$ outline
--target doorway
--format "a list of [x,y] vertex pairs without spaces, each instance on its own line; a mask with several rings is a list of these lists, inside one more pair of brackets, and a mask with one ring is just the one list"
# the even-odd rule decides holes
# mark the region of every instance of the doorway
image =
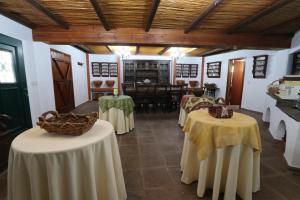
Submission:
[[229,105],[241,106],[243,91],[244,80],[245,66],[245,59],[243,58],[238,58],[240,59],[235,59],[229,60],[228,74],[227,81],[226,99],[226,103]]
[[23,53],[22,42],[16,39],[0,34],[0,171],[6,167],[10,145],[14,137],[18,134],[32,127],[32,125],[27,87],[24,63]]
[[52,70],[53,78],[54,90],[55,100],[56,110],[60,113],[64,113],[69,112],[75,108],[74,93],[73,86],[72,69],[71,60],[71,56],[67,54],[51,49],[51,56]]

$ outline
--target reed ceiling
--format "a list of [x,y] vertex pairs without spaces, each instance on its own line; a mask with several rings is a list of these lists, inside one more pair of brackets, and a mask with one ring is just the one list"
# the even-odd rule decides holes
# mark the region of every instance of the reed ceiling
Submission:
[[[81,26],[103,26],[107,32],[124,28],[134,28],[143,29],[147,32],[151,29],[184,31],[187,37],[195,37],[189,34],[198,31],[211,33],[212,32],[228,34],[243,33],[254,35],[279,35],[291,37],[292,34],[300,28],[300,0],[200,0],[111,0],[0,0],[0,13],[14,20],[33,28],[33,33],[42,28],[46,29],[56,27],[61,28],[65,28]],[[137,53],[144,54],[158,54],[164,49],[164,45],[154,47],[141,45]],[[96,52],[111,53],[104,45],[91,45],[91,49]],[[220,48],[220,46],[201,48],[197,44],[196,48],[189,54],[194,55],[202,54],[204,50],[214,48]],[[249,21],[245,25],[244,21],[252,17],[256,18]],[[269,7],[271,11],[265,12]],[[263,13],[257,17],[258,13]],[[281,6],[273,6],[277,4]],[[98,37],[94,35],[90,37]]]

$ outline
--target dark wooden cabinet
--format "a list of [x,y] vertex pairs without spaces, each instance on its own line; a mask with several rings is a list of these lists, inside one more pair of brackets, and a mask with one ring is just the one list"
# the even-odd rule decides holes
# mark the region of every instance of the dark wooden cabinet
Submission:
[[168,61],[159,61],[139,60],[125,60],[123,64],[124,82],[142,82],[146,79],[148,79],[153,83],[169,83],[170,81],[170,62]]
[[294,53],[293,56],[293,64],[292,71],[292,75],[300,75],[300,52],[296,52],[298,53]]

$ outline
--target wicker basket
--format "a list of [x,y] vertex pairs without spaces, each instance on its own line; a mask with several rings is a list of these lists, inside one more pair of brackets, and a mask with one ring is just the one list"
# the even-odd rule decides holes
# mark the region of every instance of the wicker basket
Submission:
[[225,106],[216,104],[208,108],[208,111],[210,115],[216,118],[231,118],[233,115],[233,110],[228,108],[229,107]]
[[[59,114],[55,111],[49,111],[44,113],[39,118],[39,122],[38,120],[37,125],[44,129],[48,132],[51,133],[59,134],[76,136],[81,135],[91,129],[94,124],[97,120],[98,118],[98,114],[96,111],[86,115],[82,114],[67,113],[65,114]],[[48,116],[51,115],[50,117]]]

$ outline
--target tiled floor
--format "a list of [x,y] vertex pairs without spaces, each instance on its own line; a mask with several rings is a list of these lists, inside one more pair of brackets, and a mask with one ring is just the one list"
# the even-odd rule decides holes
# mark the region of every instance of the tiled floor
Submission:
[[[176,111],[171,113],[151,113],[135,114],[135,130],[131,133],[125,134],[117,137],[118,139],[128,197],[129,200],[190,200],[199,199],[196,195],[197,182],[190,185],[181,184],[180,180],[181,174],[179,165],[184,136],[177,124],[178,114]],[[253,195],[253,200],[296,200],[300,199],[300,172],[294,172],[289,170],[282,155],[283,151],[283,146],[281,142],[274,141],[268,131],[268,126],[261,121],[261,114],[251,112],[243,110],[241,112],[251,115],[257,119],[260,127],[262,139],[263,151],[261,158],[261,190]],[[75,112],[83,113],[97,110],[97,104],[95,102],[82,105]],[[4,199],[6,190],[6,176],[5,174],[0,177],[0,199]],[[211,191],[207,191],[204,199],[211,199]]]

